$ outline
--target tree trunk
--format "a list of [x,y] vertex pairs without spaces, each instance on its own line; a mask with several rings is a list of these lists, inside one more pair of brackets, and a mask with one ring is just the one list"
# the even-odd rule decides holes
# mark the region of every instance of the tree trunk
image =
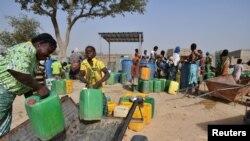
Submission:
[[[64,41],[62,39],[59,27],[56,16],[56,9],[52,15],[50,15],[56,37],[59,48],[59,54],[60,58],[64,58],[68,55],[65,53],[67,53],[67,49],[69,42],[70,38],[70,34],[72,27],[78,18],[76,18],[72,23],[71,16],[72,18],[72,14],[69,14],[67,20],[68,20],[67,25]],[[73,7],[75,6],[73,5],[72,5]]]
[[68,55],[66,54],[67,52],[67,45],[64,43],[63,42],[59,49],[60,52],[59,53],[60,58],[64,58]]
[[59,50],[59,54],[60,58],[64,58],[66,55],[66,51],[67,47],[63,41],[62,40],[60,33],[60,31],[57,20],[55,16],[52,16],[51,19],[53,25],[56,38]]

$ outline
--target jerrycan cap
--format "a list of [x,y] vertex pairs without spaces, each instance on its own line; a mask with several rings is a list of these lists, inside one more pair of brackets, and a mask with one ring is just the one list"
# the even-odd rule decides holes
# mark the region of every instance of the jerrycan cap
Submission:
[[36,101],[35,99],[29,99],[27,103],[29,104],[27,105],[33,105],[37,102]]

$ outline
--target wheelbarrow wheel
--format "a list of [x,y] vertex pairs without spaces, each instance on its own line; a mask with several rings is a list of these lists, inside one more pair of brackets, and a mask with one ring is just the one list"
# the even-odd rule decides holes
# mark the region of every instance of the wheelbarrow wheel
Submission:
[[146,136],[140,135],[134,135],[131,140],[132,141],[148,141],[148,138]]

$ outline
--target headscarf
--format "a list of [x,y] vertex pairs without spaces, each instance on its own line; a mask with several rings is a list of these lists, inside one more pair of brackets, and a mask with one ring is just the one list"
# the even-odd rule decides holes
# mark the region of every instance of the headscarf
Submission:
[[206,56],[209,56],[211,54],[208,52],[206,52]]
[[221,57],[226,56],[228,56],[229,51],[226,49],[222,51],[221,56]]
[[80,50],[78,48],[74,48],[74,52],[78,52]]
[[177,46],[174,51],[174,53],[180,53],[180,48],[181,47]]

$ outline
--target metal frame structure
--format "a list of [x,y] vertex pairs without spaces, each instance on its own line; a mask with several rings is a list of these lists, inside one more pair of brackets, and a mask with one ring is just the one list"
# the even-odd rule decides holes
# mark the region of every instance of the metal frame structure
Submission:
[[139,42],[139,50],[141,53],[141,49],[143,40],[143,32],[102,32],[104,33],[99,33],[100,36],[108,42],[109,46],[109,63],[110,61],[110,43],[113,42]]

